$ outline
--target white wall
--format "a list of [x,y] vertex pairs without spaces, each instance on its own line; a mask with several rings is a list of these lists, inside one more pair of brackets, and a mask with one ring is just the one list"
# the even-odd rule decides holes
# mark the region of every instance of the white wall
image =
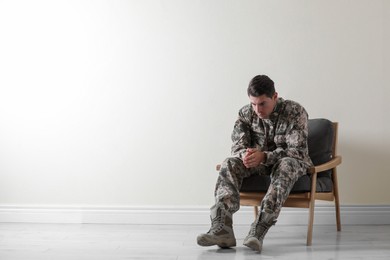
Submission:
[[390,204],[388,186],[390,182],[388,161],[390,157],[389,87],[390,79],[390,4],[387,0],[331,1],[186,1],[178,0],[156,1],[0,1],[0,205],[80,205],[105,206],[172,205],[209,206],[213,201],[213,190],[217,174],[213,167],[230,153],[230,134],[238,109],[248,101],[245,92],[249,81],[255,74],[267,74],[274,79],[280,96],[298,101],[306,107],[311,117],[324,117],[340,122],[340,152],[344,160],[339,171],[342,204]]

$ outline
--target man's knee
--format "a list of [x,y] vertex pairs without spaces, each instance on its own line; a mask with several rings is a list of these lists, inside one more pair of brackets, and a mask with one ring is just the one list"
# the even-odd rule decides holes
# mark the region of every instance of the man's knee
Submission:
[[298,160],[290,157],[285,157],[278,160],[274,167],[275,167],[279,168],[283,170],[284,169],[290,169],[299,168],[300,164],[299,164]]
[[232,168],[242,167],[243,165],[243,163],[241,159],[237,157],[227,157],[223,162],[221,166],[223,168],[234,169]]
[[296,175],[301,175],[302,169],[300,168],[302,168],[298,160],[290,157],[285,157],[280,159],[279,159],[275,165],[274,166],[272,171],[272,175],[274,175],[274,177],[279,176],[286,176],[284,177],[290,176],[290,178],[295,179]]

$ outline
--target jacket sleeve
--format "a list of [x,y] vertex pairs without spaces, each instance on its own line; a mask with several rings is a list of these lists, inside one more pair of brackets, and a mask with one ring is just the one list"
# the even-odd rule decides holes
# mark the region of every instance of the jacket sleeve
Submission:
[[238,157],[242,159],[246,152],[246,150],[251,144],[251,131],[250,122],[248,118],[243,111],[244,110],[240,110],[239,113],[238,118],[235,123],[233,131],[231,135],[232,142],[231,153],[233,157]]
[[289,157],[297,159],[301,161],[305,161],[308,156],[308,147],[307,143],[308,133],[308,117],[307,113],[303,107],[298,107],[295,113],[291,113],[289,117],[285,134],[276,136],[277,146],[276,150],[270,151],[265,151],[266,155],[266,161],[263,163],[266,165],[271,165],[275,164],[278,160],[285,157]]

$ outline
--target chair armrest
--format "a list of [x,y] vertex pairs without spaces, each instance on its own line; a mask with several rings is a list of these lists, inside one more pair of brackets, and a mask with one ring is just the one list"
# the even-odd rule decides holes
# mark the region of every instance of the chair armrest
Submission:
[[315,166],[309,168],[309,173],[311,173],[311,174],[320,172],[332,169],[341,164],[342,161],[341,156],[335,156],[329,161],[325,163]]

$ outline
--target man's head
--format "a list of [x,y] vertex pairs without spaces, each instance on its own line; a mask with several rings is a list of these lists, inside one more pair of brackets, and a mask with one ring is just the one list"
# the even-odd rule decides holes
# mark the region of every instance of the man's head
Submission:
[[273,111],[276,104],[278,95],[274,87],[274,83],[268,76],[264,75],[256,75],[250,82],[247,91],[250,101],[254,111],[260,118],[264,119],[268,118]]

